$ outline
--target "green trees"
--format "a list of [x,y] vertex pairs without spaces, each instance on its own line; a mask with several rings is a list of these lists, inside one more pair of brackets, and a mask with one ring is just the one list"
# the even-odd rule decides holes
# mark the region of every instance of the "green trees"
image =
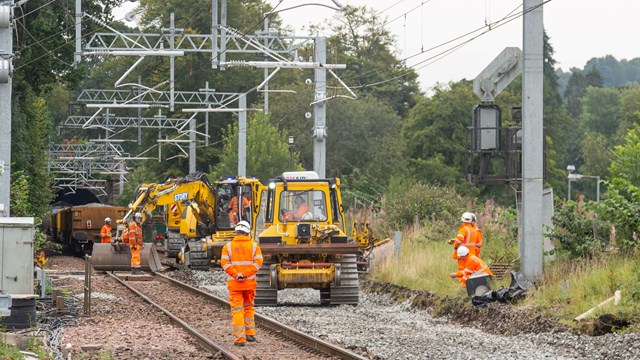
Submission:
[[406,154],[409,170],[416,178],[430,183],[435,182],[445,185],[451,185],[460,184],[464,179],[464,167],[466,163],[466,151],[468,147],[468,132],[467,128],[471,123],[471,111],[478,102],[477,96],[473,93],[470,82],[459,82],[436,86],[433,95],[429,98],[422,98],[410,112],[402,130],[407,146]]
[[[293,161],[288,150],[286,136],[270,123],[268,116],[258,115],[248,121],[247,132],[246,165],[247,176],[257,178],[264,182],[280,174],[285,171],[289,171],[292,160],[294,169],[299,170],[298,153],[292,153]],[[223,148],[219,163],[210,167],[210,179],[216,179],[222,176],[237,176],[238,154],[238,126],[234,124],[228,126],[224,133]]]

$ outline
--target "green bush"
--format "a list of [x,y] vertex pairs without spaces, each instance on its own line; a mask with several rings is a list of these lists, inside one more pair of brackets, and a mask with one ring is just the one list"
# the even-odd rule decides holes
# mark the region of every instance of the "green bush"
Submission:
[[440,220],[446,224],[454,224],[460,213],[466,209],[466,202],[453,188],[427,184],[416,183],[406,186],[396,186],[395,191],[391,190],[383,205],[383,210],[386,215],[387,225],[401,228],[413,223],[416,218],[420,221],[426,223],[436,223]]
[[597,216],[594,210],[596,203],[592,202],[579,202],[569,201],[567,202],[559,202],[560,206],[555,209],[555,213],[552,219],[555,228],[549,229],[547,235],[557,243],[557,250],[571,258],[588,257],[603,250],[607,246],[609,225]]
[[603,200],[597,204],[597,211],[603,220],[615,226],[617,245],[625,252],[640,248],[637,237],[640,232],[640,218],[638,215],[640,212],[640,189],[632,184],[628,180],[621,178],[615,178],[608,182],[604,180],[603,184],[607,187],[607,192]]

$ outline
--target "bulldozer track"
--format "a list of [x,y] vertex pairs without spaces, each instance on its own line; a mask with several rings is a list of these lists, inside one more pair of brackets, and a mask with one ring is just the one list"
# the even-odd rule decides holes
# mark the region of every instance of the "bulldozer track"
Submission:
[[255,321],[258,329],[257,342],[238,347],[233,346],[231,318],[228,302],[211,294],[158,273],[154,273],[154,281],[139,282],[119,280],[114,274],[107,274],[169,317],[199,341],[202,346],[220,359],[234,359],[257,358],[263,359],[302,358],[309,360],[318,359],[367,359],[360,355],[304,333],[260,314],[255,313]]
[[256,276],[257,282],[256,296],[254,300],[255,306],[259,307],[262,306],[277,306],[277,290],[270,287],[270,266],[275,263],[272,259],[265,258],[263,264],[258,271]]

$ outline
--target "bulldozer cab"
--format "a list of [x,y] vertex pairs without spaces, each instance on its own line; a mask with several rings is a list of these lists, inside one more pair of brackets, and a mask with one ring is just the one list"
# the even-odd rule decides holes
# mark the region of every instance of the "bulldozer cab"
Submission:
[[263,241],[274,241],[274,239],[290,244],[300,242],[308,242],[315,243],[325,240],[327,233],[331,231],[331,237],[346,239],[344,219],[339,189],[339,179],[319,179],[316,173],[308,172],[290,172],[270,181],[269,186],[260,192],[260,205],[255,228],[255,235]]

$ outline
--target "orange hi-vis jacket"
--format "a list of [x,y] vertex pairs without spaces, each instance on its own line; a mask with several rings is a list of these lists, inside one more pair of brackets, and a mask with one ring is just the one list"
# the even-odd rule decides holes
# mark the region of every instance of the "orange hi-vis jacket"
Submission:
[[297,209],[294,215],[293,216],[294,220],[300,220],[305,213],[309,212],[309,207],[305,204],[307,203],[302,203]]
[[[238,197],[234,196],[231,200],[229,204],[230,211],[235,212],[233,213],[238,213],[239,208],[238,207]],[[247,198],[243,196],[242,199],[242,207],[243,209],[250,206],[250,202]]]
[[[222,249],[222,253],[220,263],[225,272],[228,274],[228,286],[229,290],[251,290],[256,288],[256,275],[263,263],[263,258],[261,250],[257,243],[253,242],[248,235],[236,235],[231,242],[227,243]],[[235,280],[240,272],[246,279],[242,281]]]
[[461,279],[461,283],[464,288],[466,285],[466,280],[473,275],[483,273],[488,275],[493,276],[492,272],[483,260],[478,257],[474,255],[469,254],[465,259],[459,261],[463,263],[464,269],[456,271],[456,276]]
[[138,223],[134,221],[129,227],[128,237],[129,241],[129,244],[134,245],[143,245],[142,229]]
[[111,243],[112,239],[112,230],[110,225],[109,224],[105,224],[101,229],[100,237],[101,239],[101,243]]
[[454,243],[454,252],[452,258],[458,260],[456,249],[461,246],[466,246],[469,250],[471,255],[479,255],[480,249],[482,245],[482,234],[481,230],[477,229],[473,224],[469,223],[463,223],[460,227]]

